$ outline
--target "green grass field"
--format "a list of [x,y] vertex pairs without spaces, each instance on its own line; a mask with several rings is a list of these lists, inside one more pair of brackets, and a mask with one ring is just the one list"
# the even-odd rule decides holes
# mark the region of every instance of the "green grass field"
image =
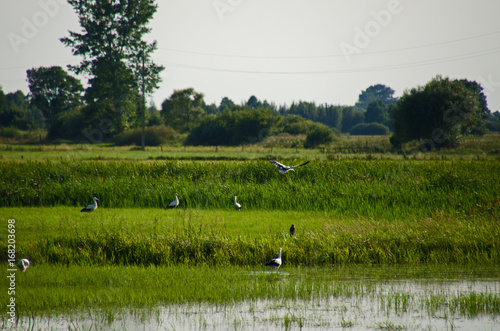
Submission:
[[[338,218],[326,212],[270,211],[253,210],[240,212],[227,210],[182,210],[99,208],[91,214],[83,214],[75,207],[54,207],[50,208],[1,208],[0,215],[3,219],[15,219],[17,255],[29,258],[34,264],[87,265],[156,265],[261,266],[277,253],[278,247],[283,247],[283,263],[290,266],[333,266],[353,264],[406,264],[410,265],[431,264],[477,264],[494,265],[500,263],[498,245],[500,234],[500,224],[484,216],[475,219],[438,216],[434,218],[411,218],[392,220],[365,218]],[[287,231],[292,222],[296,225],[297,233],[292,238]],[[7,251],[6,240],[2,245],[2,251]],[[2,231],[4,238],[7,231]]]
[[298,159],[313,159],[318,160],[333,159],[337,160],[342,159],[389,159],[394,160],[411,159],[418,160],[465,159],[472,160],[483,159],[498,160],[500,156],[500,134],[489,134],[481,137],[467,137],[459,148],[447,150],[436,150],[423,152],[417,143],[406,148],[399,154],[394,151],[389,141],[389,136],[355,136],[343,135],[337,138],[332,144],[317,149],[287,148],[279,144],[275,147],[273,142],[265,140],[256,144],[233,147],[223,146],[170,146],[148,147],[144,150],[135,146],[116,146],[109,144],[53,143],[46,141],[39,145],[37,138],[30,143],[26,143],[0,138],[0,161],[39,160],[132,160],[137,161],[168,160],[251,160],[266,159],[268,155],[283,160]]
[[[438,156],[337,158],[314,150],[308,154],[294,150],[272,151],[291,165],[311,158],[312,162],[281,180],[276,168],[266,161],[263,150],[232,150],[218,160],[213,156],[224,151],[193,150],[178,148],[173,152],[117,150],[101,147],[102,157],[92,150],[81,153],[71,147],[57,146],[54,153],[29,150],[37,146],[13,146],[12,150],[2,151],[0,187],[1,251],[8,252],[7,220],[15,218],[16,240],[16,258],[27,257],[33,262],[27,273],[17,273],[19,313],[25,315],[69,309],[96,307],[112,310],[124,306],[150,306],[182,302],[218,302],[272,298],[291,300],[333,295],[342,289],[331,284],[337,279],[348,279],[350,275],[372,277],[382,268],[383,277],[421,277],[410,270],[439,270],[470,269],[478,277],[498,278],[500,261],[500,163],[489,155],[478,158],[471,154],[458,154],[451,160]],[[279,247],[283,247],[283,264],[280,271],[294,276],[283,283],[275,281],[274,273],[265,271],[264,262],[276,255]],[[471,294],[470,300],[480,300],[470,309],[487,308],[486,314],[498,314],[500,304],[498,295],[476,298]],[[80,213],[80,209],[91,202],[94,195],[100,199],[99,208],[91,214]],[[172,211],[165,208],[178,192],[182,204]],[[450,307],[461,298],[449,297],[441,301],[443,306]],[[243,207],[239,212],[231,208],[235,194]],[[287,231],[293,222],[298,229],[293,238]],[[3,252],[1,265],[6,269],[7,254]],[[176,153],[181,153],[180,160],[169,159]],[[2,279],[1,285],[7,289],[7,279]],[[207,279],[211,279],[211,286],[205,286]]]

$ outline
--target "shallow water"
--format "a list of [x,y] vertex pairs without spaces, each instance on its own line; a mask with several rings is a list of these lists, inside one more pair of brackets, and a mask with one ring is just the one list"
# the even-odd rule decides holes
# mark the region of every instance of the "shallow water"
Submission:
[[[17,329],[68,330],[248,330],[283,330],[287,329],[318,330],[343,330],[347,328],[353,330],[397,329],[414,330],[500,330],[500,314],[498,307],[491,309],[480,299],[489,296],[499,297],[500,289],[500,279],[465,279],[461,278],[452,279],[435,278],[415,279],[368,279],[336,280],[339,292],[318,298],[289,300],[264,299],[224,304],[215,304],[201,303],[162,305],[149,309],[126,308],[113,311],[95,311],[91,310],[60,314],[56,316],[24,317],[19,320]],[[290,278],[291,274],[280,274],[280,277]]]

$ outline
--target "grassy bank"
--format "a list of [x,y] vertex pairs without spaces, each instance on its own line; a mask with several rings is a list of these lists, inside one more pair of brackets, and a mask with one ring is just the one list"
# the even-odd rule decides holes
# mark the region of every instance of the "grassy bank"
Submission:
[[64,161],[58,162],[44,161],[0,162],[0,205],[4,207],[27,206],[86,206],[95,195],[99,198],[103,207],[121,208],[126,207],[165,208],[177,192],[181,197],[181,208],[231,209],[235,194],[244,209],[320,211],[334,211],[340,215],[385,218],[430,217],[437,214],[458,216],[487,214],[499,219],[500,163],[496,161],[407,161],[373,160],[313,161],[308,165],[288,174],[281,180],[276,168],[267,161],[170,161],[139,162],[115,161]]
[[[19,257],[27,257],[36,265],[50,264],[69,265],[135,265],[150,266],[193,265],[222,266],[263,266],[267,260],[276,255],[279,246],[283,248],[283,266],[335,266],[355,264],[373,265],[388,264],[420,265],[425,264],[473,264],[496,265],[500,264],[500,223],[487,217],[449,217],[437,215],[433,218],[376,219],[360,217],[355,219],[339,217],[336,213],[287,212],[254,210],[239,212],[227,210],[198,210],[120,209],[100,208],[91,214],[81,214],[78,209],[67,207],[51,208],[4,208],[0,210],[0,216],[5,220],[14,218],[16,227],[16,251]],[[287,233],[291,222],[297,226],[297,234],[292,237]],[[4,240],[0,248],[4,253],[8,249]],[[6,230],[1,233],[6,238]]]

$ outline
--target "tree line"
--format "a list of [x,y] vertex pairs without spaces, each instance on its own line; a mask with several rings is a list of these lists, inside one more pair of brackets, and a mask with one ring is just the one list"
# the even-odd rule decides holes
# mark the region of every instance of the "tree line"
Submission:
[[[81,31],[70,31],[68,36],[60,38],[61,42],[71,49],[74,55],[83,58],[78,65],[68,67],[70,72],[88,76],[87,88],[67,71],[58,66],[33,68],[26,71],[30,91],[27,96],[20,91],[5,95],[0,87],[0,111],[1,127],[25,130],[46,129],[48,138],[96,142],[125,140],[127,133],[141,131],[142,143],[148,127],[157,129],[149,131],[195,145],[237,145],[257,142],[271,135],[285,134],[306,136],[305,146],[312,147],[331,142],[336,134],[347,133],[354,135],[391,135],[391,143],[398,148],[410,141],[418,140],[433,147],[456,147],[465,135],[499,130],[499,112],[491,114],[480,84],[474,81],[454,80],[437,76],[425,85],[405,91],[399,99],[394,96],[394,90],[382,84],[372,85],[360,93],[357,104],[351,106],[320,104],[300,100],[289,105],[280,105],[252,96],[245,102],[238,104],[225,96],[218,105],[205,103],[203,93],[190,88],[175,91],[162,104],[159,110],[153,103],[146,107],[146,99],[158,86],[161,80],[159,75],[164,68],[150,59],[157,46],[156,41],[146,42],[143,37],[150,31],[148,24],[158,8],[154,0],[131,0],[98,2],[87,0],[69,0],[79,18]],[[98,139],[90,139],[93,133],[98,133]]]

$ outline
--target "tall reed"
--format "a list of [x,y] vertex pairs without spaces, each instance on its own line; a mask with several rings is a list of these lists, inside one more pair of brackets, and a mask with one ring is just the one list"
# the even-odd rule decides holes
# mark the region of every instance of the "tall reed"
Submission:
[[333,161],[316,161],[287,174],[281,180],[276,168],[266,161],[159,161],[143,163],[139,162],[114,161],[8,162],[0,162],[0,206],[85,206],[97,195],[103,207],[150,207],[165,208],[177,192],[181,197],[181,208],[231,208],[233,199],[236,194],[244,209],[293,210],[334,210],[353,215],[396,217],[410,215],[428,216],[436,213],[461,214],[493,213],[498,216],[500,184],[500,163],[493,161],[398,161],[380,160],[374,161],[344,160],[339,162]]

